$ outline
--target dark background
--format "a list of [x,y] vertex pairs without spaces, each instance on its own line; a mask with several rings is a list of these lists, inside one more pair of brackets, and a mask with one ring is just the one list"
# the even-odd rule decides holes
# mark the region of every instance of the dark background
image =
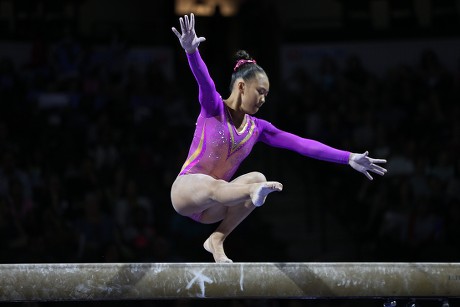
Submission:
[[[198,35],[208,38],[199,48],[221,95],[226,98],[233,64],[231,57],[237,49],[246,49],[266,70],[272,83],[267,105],[256,115],[274,123],[277,127],[343,149],[358,152],[369,150],[372,157],[388,159],[388,174],[371,182],[349,167],[314,160],[259,144],[242,166],[239,173],[257,170],[284,184],[284,192],[270,196],[268,202],[242,223],[226,241],[227,255],[235,261],[285,262],[290,261],[458,261],[460,206],[460,106],[460,55],[459,0],[294,1],[192,1],[0,0],[0,235],[2,244],[0,263],[44,262],[207,262],[213,260],[201,245],[216,225],[200,225],[175,213],[169,199],[170,186],[186,157],[198,113],[197,88],[181,48],[170,27],[179,27],[178,16],[195,10]],[[305,62],[317,64],[287,71],[286,47],[295,47],[299,52],[322,48]],[[393,61],[387,45],[410,54],[405,61]],[[132,55],[141,49],[147,57],[138,56],[134,65]],[[376,45],[381,46],[378,53],[369,53]],[[256,302],[271,305],[280,302]],[[357,53],[347,51],[351,45]],[[246,305],[250,302],[229,303]]]

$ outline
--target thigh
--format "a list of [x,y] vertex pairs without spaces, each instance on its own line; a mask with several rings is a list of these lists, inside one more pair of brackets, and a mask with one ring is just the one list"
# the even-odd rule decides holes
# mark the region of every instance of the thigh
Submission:
[[265,175],[259,172],[251,172],[242,175],[232,180],[231,182],[236,183],[243,183],[247,184],[254,183],[265,182],[267,181]]
[[220,205],[216,205],[208,208],[201,213],[201,216],[199,222],[200,222],[204,224],[211,224],[216,223],[223,220],[227,214],[228,208],[230,207]]
[[213,189],[214,185],[220,183],[221,180],[216,179],[210,176],[202,174],[190,174],[186,175],[178,176],[174,182],[171,189],[171,199],[174,209],[181,215],[189,216],[192,214],[202,212],[215,204],[210,197],[211,190]]
[[[216,205],[210,207],[203,212],[201,216],[200,222],[207,224],[215,223],[220,221],[224,219],[227,214],[228,208],[230,208],[226,206]],[[265,176],[259,172],[249,172],[251,173],[244,174],[236,178],[231,181],[233,183],[249,184],[263,182],[267,181]],[[243,202],[240,206],[244,206],[247,204]]]

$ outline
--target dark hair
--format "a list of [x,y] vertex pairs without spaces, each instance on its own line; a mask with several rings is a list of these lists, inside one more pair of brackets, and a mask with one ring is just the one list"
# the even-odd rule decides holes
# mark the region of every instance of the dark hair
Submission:
[[247,62],[240,65],[237,68],[236,65],[240,60],[244,60],[255,61],[245,50],[238,50],[233,57],[234,58],[235,68],[232,74],[231,79],[230,86],[229,88],[231,93],[236,79],[241,78],[246,81],[250,80],[250,79],[254,78],[257,73],[261,73],[266,74],[262,67],[260,67],[257,63],[253,62]]

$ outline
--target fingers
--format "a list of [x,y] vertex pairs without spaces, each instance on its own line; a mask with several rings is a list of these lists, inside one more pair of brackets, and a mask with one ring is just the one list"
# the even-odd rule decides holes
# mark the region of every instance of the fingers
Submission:
[[172,29],[172,30],[175,35],[180,39],[181,35],[173,26]]
[[378,165],[372,164],[371,164],[367,167],[366,171],[367,170],[371,171],[379,175],[384,176],[387,171],[386,169]]
[[195,18],[193,13],[191,13],[190,16],[190,30],[194,30],[195,26]]
[[368,160],[369,162],[374,164],[377,163],[385,163],[388,161],[385,159],[376,159],[368,157],[369,152],[367,151],[365,152],[364,153],[359,155],[359,158],[364,158]]
[[377,174],[382,176],[386,174],[384,173],[387,173],[387,169],[375,164],[376,163],[384,163],[388,162],[384,159],[377,159],[369,158],[367,159],[371,162],[369,170]]
[[370,162],[373,163],[386,163],[387,161],[388,160],[382,159],[375,159],[369,158]]
[[[179,20],[181,30],[182,34],[188,33],[194,29],[195,20],[194,15],[195,14],[191,13],[190,18],[186,15],[183,16],[185,17],[180,17]],[[180,38],[181,36],[181,32],[180,34],[174,26],[172,29],[172,30],[177,37]]]
[[370,172],[364,171],[363,173],[369,180],[373,180],[373,177],[368,173]]
[[[182,34],[187,33],[194,30],[195,24],[195,18],[193,12],[192,14],[191,12],[190,17],[188,15],[184,15],[184,17],[180,17],[179,20]],[[174,32],[177,36],[178,31]]]
[[188,15],[185,15],[184,17],[185,23],[184,21],[186,31],[189,32],[190,30],[190,23]]
[[197,37],[197,42],[200,43],[205,41],[207,39],[204,37],[199,37],[198,39]]
[[388,170],[378,165],[372,164],[373,169],[380,172],[384,173],[388,172],[386,171]]
[[182,35],[184,32],[185,34],[185,29],[184,20],[181,16],[179,19]]
[[381,176],[385,175],[386,171],[385,169],[384,171],[379,169],[372,168],[368,170],[373,171],[371,172],[375,173]]

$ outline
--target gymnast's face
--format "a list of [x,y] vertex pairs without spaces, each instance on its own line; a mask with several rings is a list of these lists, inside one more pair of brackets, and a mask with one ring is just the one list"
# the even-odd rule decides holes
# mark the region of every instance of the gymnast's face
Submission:
[[257,73],[255,77],[247,81],[244,81],[242,87],[242,102],[241,107],[244,112],[252,115],[256,113],[265,102],[267,96],[269,91],[269,81],[267,75],[262,73]]

